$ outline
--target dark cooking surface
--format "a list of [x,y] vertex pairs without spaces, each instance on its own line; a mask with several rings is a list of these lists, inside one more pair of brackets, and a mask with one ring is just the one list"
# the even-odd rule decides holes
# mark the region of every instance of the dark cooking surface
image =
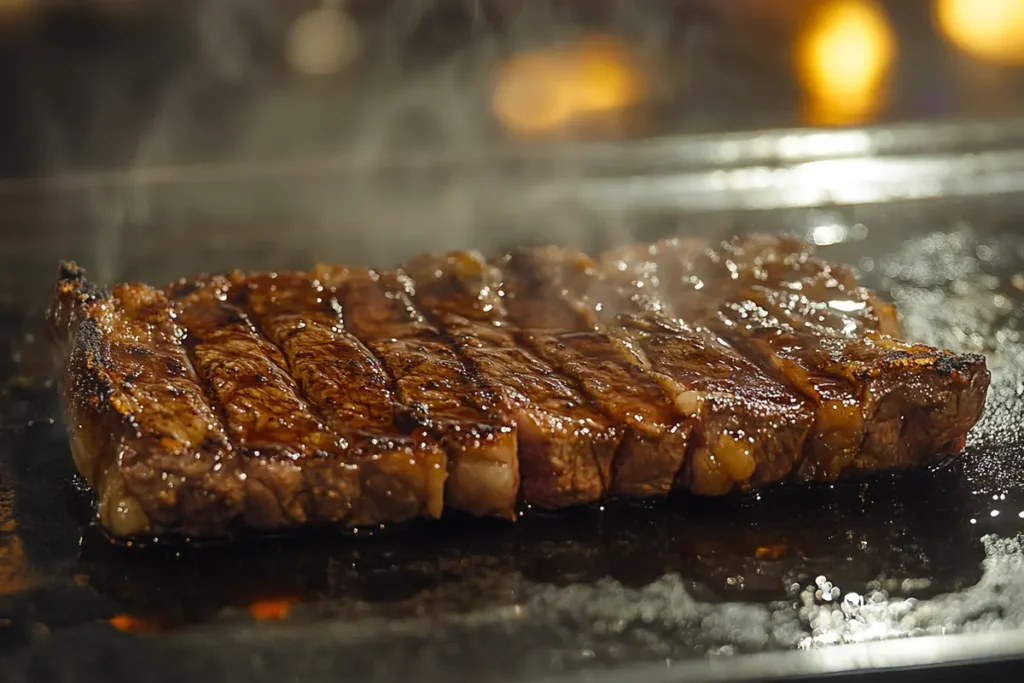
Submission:
[[390,530],[373,539],[318,536],[243,543],[235,547],[146,552],[114,548],[95,532],[75,525],[84,500],[76,490],[62,425],[53,421],[56,393],[42,381],[49,369],[34,325],[23,313],[9,311],[3,325],[21,329],[0,359],[5,378],[0,439],[0,620],[0,643],[7,658],[5,681],[47,675],[63,680],[172,680],[192,675],[233,680],[319,680],[331,674],[390,680],[412,675],[436,680],[509,680],[634,664],[653,665],[734,654],[809,648],[887,638],[1024,629],[1024,455],[1018,398],[1024,391],[1024,346],[1018,329],[1024,310],[1024,237],[971,219],[970,209],[897,212],[862,224],[819,222],[813,237],[832,242],[827,230],[853,241],[827,249],[826,256],[857,264],[899,302],[910,338],[963,351],[984,351],[994,374],[988,409],[961,462],[933,474],[842,487],[767,492],[753,498],[611,506],[551,516],[530,516],[517,526],[461,520]]

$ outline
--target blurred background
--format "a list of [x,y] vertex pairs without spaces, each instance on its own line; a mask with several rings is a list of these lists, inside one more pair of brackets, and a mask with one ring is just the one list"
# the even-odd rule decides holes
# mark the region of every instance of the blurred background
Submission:
[[43,175],[72,170],[208,162],[262,162],[348,153],[404,155],[411,149],[475,152],[483,146],[542,140],[601,140],[802,125],[847,126],[879,121],[1015,113],[1024,94],[1024,2],[1008,0],[549,0],[0,0],[0,88],[0,172],[7,176]]
[[662,233],[640,228],[639,213],[673,216],[754,209],[836,206],[969,195],[1018,195],[1024,184],[1024,122],[1024,0],[0,0],[0,202],[4,255],[14,266],[0,277],[0,293],[23,283],[27,267],[48,277],[57,257],[76,257],[104,280],[125,277],[161,278],[207,268],[309,265],[311,249],[326,259],[389,263],[421,248],[490,248],[543,240],[603,244]]

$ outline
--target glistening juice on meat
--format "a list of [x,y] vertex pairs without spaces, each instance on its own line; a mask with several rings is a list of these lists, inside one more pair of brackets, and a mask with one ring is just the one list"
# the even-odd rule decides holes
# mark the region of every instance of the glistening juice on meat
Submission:
[[421,255],[395,271],[322,266],[309,273],[234,273],[178,281],[161,289],[133,283],[98,289],[75,264],[62,263],[49,319],[64,361],[63,392],[74,464],[98,495],[100,523],[116,537],[171,533],[216,537],[241,529],[276,530],[320,523],[353,527],[440,516],[445,508],[514,520],[519,502],[554,509],[617,497],[651,497],[679,490],[699,495],[719,495],[781,482],[829,482],[879,472],[928,467],[959,451],[982,412],[990,377],[983,356],[942,351],[903,340],[894,308],[858,285],[851,269],[817,259],[810,246],[788,238],[750,235],[715,244],[685,238],[625,247],[594,257],[561,247],[526,248],[490,260],[475,252]]

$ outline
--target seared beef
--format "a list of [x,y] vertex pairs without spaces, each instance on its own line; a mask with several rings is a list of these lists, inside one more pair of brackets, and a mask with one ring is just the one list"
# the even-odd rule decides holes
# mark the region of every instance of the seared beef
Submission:
[[180,281],[162,290],[123,284],[108,292],[91,286],[75,266],[63,264],[49,318],[65,359],[64,394],[75,465],[99,495],[101,524],[117,536],[171,532],[213,537],[241,528],[273,529],[313,523],[358,526],[439,515],[444,507],[514,519],[517,500],[553,508],[622,496],[654,496],[676,488],[707,496],[783,481],[827,481],[874,472],[927,466],[959,449],[983,408],[989,377],[983,357],[945,352],[902,341],[894,309],[857,284],[852,270],[817,259],[809,246],[786,238],[747,236],[713,246],[700,240],[675,240],[614,250],[595,261],[576,251],[554,248],[523,249],[490,263],[476,253],[421,256],[396,271],[320,267],[316,272],[219,276]]
[[[339,304],[333,292],[317,279],[305,274],[288,273],[248,277],[233,273],[231,299],[244,308],[256,327],[277,347],[304,397],[322,421],[348,444],[349,464],[358,467],[361,494],[348,518],[355,524],[373,524],[382,519],[402,519],[425,513],[435,516],[441,515],[446,467],[445,451],[424,428],[411,425],[406,429],[401,407],[393,394],[390,378],[373,354],[344,327]],[[318,518],[329,518],[338,501],[320,494],[316,480],[312,484],[313,502],[320,507]]]
[[577,383],[588,397],[611,419],[628,430],[613,466],[610,493],[629,496],[648,496],[669,491],[685,459],[689,427],[686,418],[675,411],[669,398],[633,351],[619,339],[600,328],[594,311],[567,295],[563,280],[565,262],[570,256],[556,248],[520,250],[499,260],[504,275],[501,285],[511,318],[520,329],[520,337],[539,355]]
[[802,456],[802,445],[812,421],[811,411],[800,396],[771,378],[717,336],[701,326],[691,327],[680,319],[669,317],[651,297],[642,294],[643,288],[614,270],[606,274],[585,255],[574,253],[557,258],[563,295],[572,298],[580,307],[594,311],[600,324],[636,357],[672,399],[677,411],[688,420],[691,431],[688,459],[678,483],[694,493],[717,496],[735,487],[748,488],[781,480],[789,474]]
[[164,293],[143,285],[120,285],[109,291],[99,289],[86,282],[83,271],[72,264],[62,264],[49,318],[58,338],[65,363],[62,381],[66,420],[75,466],[99,497],[99,521],[116,536],[128,536],[151,529],[179,528],[198,535],[216,535],[226,530],[226,522],[241,514],[245,499],[244,472],[218,415],[212,408],[180,342],[183,334]]
[[493,515],[514,518],[519,482],[515,423],[501,411],[501,398],[457,356],[449,340],[422,315],[408,297],[402,274],[361,269],[333,268],[324,266],[319,271],[320,278],[335,289],[345,324],[381,361],[393,380],[397,397],[418,423],[426,425],[446,447],[449,461],[446,500],[447,505],[479,515]]
[[814,259],[809,248],[791,240],[758,236],[732,239],[714,250],[696,241],[671,240],[644,248],[617,250],[605,256],[605,267],[612,272],[631,274],[642,284],[643,296],[655,301],[669,317],[707,325],[735,348],[810,401],[816,414],[800,466],[792,476],[802,480],[831,480],[869,470],[906,468],[911,463],[927,464],[963,447],[964,423],[974,424],[980,416],[989,379],[983,356],[958,356],[926,347],[907,344],[885,333],[899,333],[894,309],[856,284],[850,271]]
[[524,500],[549,509],[598,501],[606,491],[612,460],[621,440],[621,430],[590,406],[590,402],[573,383],[518,342],[500,295],[499,272],[476,253],[466,252],[452,255],[425,255],[412,260],[404,268],[410,292],[419,308],[448,333],[459,354],[482,381],[499,395],[518,426],[519,464]]

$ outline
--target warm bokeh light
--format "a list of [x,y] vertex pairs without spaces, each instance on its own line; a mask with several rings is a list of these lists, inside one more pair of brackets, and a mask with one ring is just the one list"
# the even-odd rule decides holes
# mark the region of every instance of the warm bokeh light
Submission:
[[127,633],[150,633],[164,631],[163,627],[156,621],[127,614],[118,614],[108,620],[111,625],[118,630]]
[[983,60],[1012,65],[1024,64],[1024,0],[935,0],[935,19],[940,29],[952,43],[965,52]]
[[887,78],[896,55],[896,39],[888,18],[879,5],[868,0],[835,0],[821,4],[812,14],[798,38],[796,45],[795,60],[798,75],[805,90],[808,122],[817,125],[846,125],[864,122],[875,117],[885,101]]
[[519,54],[504,63],[496,75],[492,105],[496,116],[511,132],[527,136],[536,136],[562,129],[580,120],[618,112],[635,105],[643,99],[645,90],[641,71],[629,49],[620,41],[610,36],[592,36],[560,48],[552,48]]
[[269,621],[280,620],[286,618],[292,607],[297,601],[292,598],[268,598],[255,601],[249,605],[249,610],[250,614],[255,620],[262,621]]
[[300,15],[294,20],[288,31],[285,47],[286,57],[290,66],[298,73],[313,76],[329,76],[341,71],[356,59],[362,51],[362,37],[358,26],[348,15],[332,5],[326,5]]

